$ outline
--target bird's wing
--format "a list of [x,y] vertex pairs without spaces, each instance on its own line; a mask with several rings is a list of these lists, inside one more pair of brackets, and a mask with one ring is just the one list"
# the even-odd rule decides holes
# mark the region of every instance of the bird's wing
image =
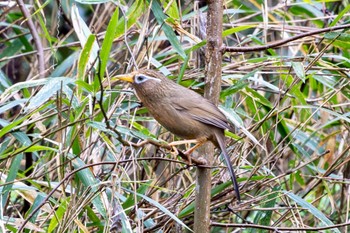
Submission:
[[186,98],[177,99],[177,101],[172,103],[175,109],[181,112],[181,113],[189,115],[192,118],[206,124],[215,126],[219,128],[226,129],[231,129],[231,126],[229,125],[225,116],[213,103],[206,99],[200,96],[197,97],[190,100]]

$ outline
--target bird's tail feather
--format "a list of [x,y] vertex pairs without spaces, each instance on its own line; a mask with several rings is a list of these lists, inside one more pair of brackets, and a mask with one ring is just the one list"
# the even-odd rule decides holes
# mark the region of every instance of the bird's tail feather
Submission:
[[216,134],[217,141],[224,157],[225,162],[230,174],[231,178],[236,194],[237,199],[240,203],[241,199],[240,196],[239,187],[237,182],[235,173],[231,163],[230,158],[227,151],[225,143],[225,136],[223,135]]

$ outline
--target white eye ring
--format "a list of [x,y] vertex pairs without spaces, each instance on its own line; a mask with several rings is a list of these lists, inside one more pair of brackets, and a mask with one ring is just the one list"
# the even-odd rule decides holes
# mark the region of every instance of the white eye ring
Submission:
[[136,75],[135,78],[135,83],[139,84],[144,82],[149,79],[145,76],[141,75]]
[[136,84],[140,84],[143,83],[148,80],[154,80],[158,82],[161,82],[161,80],[157,78],[155,78],[141,74],[139,74],[134,77],[134,81]]

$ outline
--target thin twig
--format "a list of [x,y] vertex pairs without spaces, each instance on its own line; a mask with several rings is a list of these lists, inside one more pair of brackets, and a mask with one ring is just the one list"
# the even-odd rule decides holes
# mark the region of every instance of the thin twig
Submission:
[[[81,47],[79,40],[74,42],[68,43],[67,44],[59,45],[49,47],[42,49],[45,51],[50,51],[53,49],[67,48],[76,47]],[[1,62],[17,58],[25,56],[28,56],[33,54],[38,53],[38,50],[34,50],[32,51],[14,55],[12,56],[7,56],[3,58],[0,59],[0,63]],[[105,32],[104,32],[96,34],[98,35],[98,40],[100,40],[104,39]],[[117,38],[113,40],[114,43],[119,42],[124,40],[124,38]],[[132,33],[135,33],[135,30],[130,30],[126,33],[129,35]]]
[[253,224],[243,224],[227,223],[211,222],[211,226],[227,227],[240,228],[248,228],[263,229],[270,230],[275,232],[276,231],[319,231],[324,230],[337,228],[346,226],[350,225],[350,222],[343,223],[330,226],[320,227],[308,227],[304,228],[290,227],[273,227],[261,225]]
[[26,19],[26,22],[31,33],[33,37],[33,39],[37,49],[38,64],[39,72],[39,76],[40,78],[44,78],[45,68],[44,56],[44,52],[42,44],[38,33],[33,21],[32,22],[32,17],[27,9],[24,4],[23,0],[17,0],[17,3],[23,14]]
[[321,29],[305,33],[288,38],[284,40],[282,40],[265,45],[261,46],[245,47],[229,47],[223,46],[222,49],[223,52],[252,52],[261,51],[277,47],[279,46],[295,40],[310,36],[323,33],[325,32],[329,32],[337,30],[346,29],[350,28],[350,24],[346,24],[344,25],[338,26]]
[[[37,211],[39,211],[41,207],[45,205],[45,204],[58,189],[66,181],[71,177],[78,172],[95,166],[108,165],[114,165],[114,166],[121,163],[130,162],[133,160],[131,159],[127,160],[125,160],[117,162],[110,161],[106,162],[102,162],[86,165],[76,169],[67,174],[57,185],[58,186],[54,187],[46,197],[30,214],[23,222],[18,231],[18,232],[22,232],[25,226],[31,218],[35,215]],[[157,158],[151,157],[153,158],[139,158],[136,160],[164,160],[173,162],[177,162],[178,161],[171,160],[164,158]]]

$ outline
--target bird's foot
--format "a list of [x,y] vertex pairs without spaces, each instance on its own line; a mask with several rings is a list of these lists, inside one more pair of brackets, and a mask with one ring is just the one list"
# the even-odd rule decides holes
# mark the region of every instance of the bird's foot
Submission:
[[[180,141],[175,141],[168,144],[170,146],[171,146],[174,152],[174,154],[178,155],[187,162],[190,167],[192,164],[201,165],[206,165],[207,163],[208,162],[204,159],[200,158],[198,159],[191,156],[195,149],[202,145],[204,143],[197,140],[184,140]],[[193,147],[184,152],[177,150],[178,149],[174,146],[185,144],[189,144],[187,143],[195,143],[197,144]]]
[[174,146],[172,146],[169,144],[171,147],[171,151],[169,152],[173,155],[177,156],[179,153],[178,149]]
[[207,165],[207,161],[203,158],[196,158],[191,156],[191,153],[188,153],[188,151],[185,152],[179,151],[179,154],[178,155],[187,162],[188,165],[191,166],[194,164],[197,165]]
[[188,165],[192,165],[192,163],[191,154],[186,154],[186,152],[179,151],[175,146],[171,146],[171,150],[170,152],[172,155],[179,156],[184,159],[187,163]]
[[188,165],[192,165],[192,156],[191,155],[193,151],[186,150],[188,151],[184,152],[184,155],[187,157]]
[[180,156],[187,161],[188,165],[192,165],[192,159],[191,154],[192,154],[194,150],[191,148],[185,152],[183,153],[179,153],[175,146],[186,144],[194,143],[198,143],[198,141],[194,139],[195,140],[187,140],[175,141],[168,144],[173,148],[173,150],[177,152],[177,155],[181,155]]

